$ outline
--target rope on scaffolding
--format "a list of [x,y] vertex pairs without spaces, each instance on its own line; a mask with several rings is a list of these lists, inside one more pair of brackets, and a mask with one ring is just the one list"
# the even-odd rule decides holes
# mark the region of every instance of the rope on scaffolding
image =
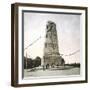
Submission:
[[[81,51],[80,50],[80,49],[77,50],[69,54],[59,54],[62,56],[71,56]],[[35,43],[40,39],[42,38],[41,35],[40,37],[27,46],[24,50],[31,46]]]
[[81,51],[80,50],[80,49],[77,50],[69,54],[64,55],[66,54],[59,54],[62,56],[71,56]]
[[38,41],[41,37],[40,35],[40,37],[27,46],[24,50],[31,46]]

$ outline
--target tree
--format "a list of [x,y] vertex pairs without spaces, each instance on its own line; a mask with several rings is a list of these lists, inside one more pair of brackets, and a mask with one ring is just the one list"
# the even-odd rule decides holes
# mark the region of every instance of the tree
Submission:
[[61,60],[61,65],[64,65],[65,63],[65,61],[63,57]]
[[34,61],[35,61],[35,67],[39,67],[37,66],[41,65],[41,58],[37,56]]
[[[28,68],[26,69],[28,69],[32,68],[37,67],[40,65],[41,65],[41,58],[37,56],[35,59],[29,58],[24,57],[24,69]],[[26,64],[27,62],[27,66]]]

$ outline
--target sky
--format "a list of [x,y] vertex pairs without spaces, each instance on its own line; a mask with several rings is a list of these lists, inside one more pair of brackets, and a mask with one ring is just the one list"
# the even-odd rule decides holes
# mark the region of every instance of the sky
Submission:
[[[44,51],[44,47],[46,31],[46,25],[49,20],[54,22],[56,23],[56,27],[58,38],[59,53],[61,54],[65,54],[62,56],[63,57],[66,63],[71,63],[80,62],[80,52],[77,53],[71,56],[64,56],[65,55],[67,55],[74,52],[78,50],[80,50],[80,15],[70,14],[55,14],[47,13],[49,14],[43,13],[37,13],[25,12],[24,15],[24,56],[26,56],[26,51],[27,53],[27,57],[33,58],[33,59],[37,57],[37,56],[41,56],[39,57],[43,58]],[[39,38],[40,37],[41,37],[38,41],[26,49],[25,49],[28,45],[32,43]]]

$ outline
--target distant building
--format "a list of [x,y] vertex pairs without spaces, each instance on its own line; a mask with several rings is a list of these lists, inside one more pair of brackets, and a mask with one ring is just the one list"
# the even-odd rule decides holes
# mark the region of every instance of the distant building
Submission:
[[62,65],[62,57],[60,56],[58,44],[58,39],[57,35],[56,24],[54,22],[50,21],[48,21],[46,27],[46,37],[44,49],[44,54],[43,58],[44,60],[44,64],[46,67],[47,68],[51,67],[58,66]]

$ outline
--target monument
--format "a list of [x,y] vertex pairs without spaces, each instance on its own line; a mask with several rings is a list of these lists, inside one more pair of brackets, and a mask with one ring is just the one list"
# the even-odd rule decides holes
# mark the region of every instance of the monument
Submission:
[[44,62],[44,66],[46,66],[46,68],[52,67],[59,66],[63,64],[62,61],[62,57],[60,56],[58,42],[58,38],[57,34],[56,25],[54,22],[50,21],[48,21],[46,27],[46,37],[44,49],[44,57],[43,55]]

